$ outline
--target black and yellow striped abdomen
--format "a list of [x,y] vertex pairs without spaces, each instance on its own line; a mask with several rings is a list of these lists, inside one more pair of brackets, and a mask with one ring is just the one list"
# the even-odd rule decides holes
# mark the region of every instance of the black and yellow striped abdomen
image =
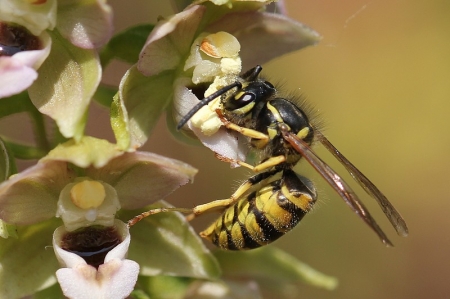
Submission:
[[204,231],[200,235],[210,240],[221,249],[237,250],[250,249],[259,247],[265,245],[274,241],[296,226],[297,224],[310,209],[316,200],[316,194],[311,182],[305,178],[298,175],[291,170],[284,170],[281,179],[274,181],[251,193],[247,196],[240,199],[234,204],[226,209],[218,219]]

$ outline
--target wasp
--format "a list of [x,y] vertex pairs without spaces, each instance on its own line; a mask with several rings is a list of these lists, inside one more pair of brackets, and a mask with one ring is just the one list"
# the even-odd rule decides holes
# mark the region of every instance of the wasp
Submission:
[[177,128],[180,129],[203,107],[220,96],[221,108],[216,111],[224,126],[229,130],[235,131],[247,138],[251,147],[261,154],[257,165],[252,165],[245,162],[223,157],[220,159],[246,167],[257,173],[248,179],[227,199],[218,200],[197,206],[192,209],[172,208],[165,208],[149,211],[137,216],[130,221],[131,225],[143,218],[154,213],[170,211],[179,211],[197,216],[211,210],[222,209],[222,214],[216,221],[200,234],[221,248],[233,250],[251,249],[265,245],[277,239],[289,231],[310,211],[317,199],[315,187],[308,179],[297,174],[292,168],[303,158],[326,180],[345,202],[378,236],[385,245],[394,246],[349,185],[310,148],[314,141],[319,141],[340,162],[363,189],[376,200],[396,231],[401,236],[408,236],[407,224],[399,213],[379,189],[346,158],[332,144],[309,119],[307,113],[295,102],[284,97],[277,96],[277,88],[271,83],[259,77],[263,67],[256,66],[237,78],[235,82],[218,90],[195,105],[179,122]]

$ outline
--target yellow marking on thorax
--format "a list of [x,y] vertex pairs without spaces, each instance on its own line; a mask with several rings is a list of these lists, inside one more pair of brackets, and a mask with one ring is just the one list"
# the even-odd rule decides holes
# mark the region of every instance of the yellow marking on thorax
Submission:
[[309,127],[305,127],[299,131],[296,135],[301,139],[304,140],[302,139],[306,138],[310,131],[310,128]]
[[268,135],[270,140],[274,139],[278,133],[278,130],[273,128],[269,127],[267,130]]
[[267,105],[268,108],[272,113],[277,121],[277,122],[282,123],[284,123],[284,121],[281,116],[279,112],[274,106],[269,103],[271,102],[268,102]]

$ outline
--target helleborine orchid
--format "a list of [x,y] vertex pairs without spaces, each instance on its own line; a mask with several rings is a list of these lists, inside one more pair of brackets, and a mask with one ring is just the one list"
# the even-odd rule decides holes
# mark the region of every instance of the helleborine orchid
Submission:
[[[56,283],[55,274],[65,296],[72,298],[92,298],[96,294],[100,298],[123,298],[133,290],[138,274],[145,275],[167,274],[199,278],[212,278],[218,275],[217,263],[182,216],[171,213],[162,214],[133,227],[131,234],[127,225],[116,217],[120,214],[127,220],[141,211],[137,210],[162,199],[179,187],[192,180],[197,170],[182,162],[147,152],[123,152],[107,141],[85,136],[77,143],[70,141],[58,146],[35,165],[18,174],[14,175],[0,185],[0,220],[8,225],[17,225],[17,238],[0,239],[0,256],[2,263],[0,270],[0,280],[5,287],[0,290],[0,298],[13,298],[26,296]],[[168,235],[163,228],[167,226],[176,227]],[[52,246],[57,257],[51,255],[48,246]],[[148,240],[152,240],[152,248],[148,249]],[[178,261],[174,269],[174,255]],[[58,270],[57,260],[62,268]],[[138,236],[134,242],[132,236]]]

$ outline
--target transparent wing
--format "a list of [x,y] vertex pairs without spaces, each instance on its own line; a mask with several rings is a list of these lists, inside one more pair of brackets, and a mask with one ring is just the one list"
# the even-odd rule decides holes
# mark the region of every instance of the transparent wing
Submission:
[[351,175],[368,194],[376,200],[387,217],[397,232],[401,236],[408,236],[408,229],[405,221],[400,214],[378,188],[362,173],[332,145],[330,141],[324,136],[319,132],[317,132],[316,135],[320,141],[334,156],[347,170]]
[[333,188],[353,211],[355,213],[375,232],[386,246],[393,246],[393,245],[368,211],[347,183],[329,166],[316,155],[306,143],[293,133],[283,124],[281,124],[280,129],[284,139],[310,163],[316,170]]

